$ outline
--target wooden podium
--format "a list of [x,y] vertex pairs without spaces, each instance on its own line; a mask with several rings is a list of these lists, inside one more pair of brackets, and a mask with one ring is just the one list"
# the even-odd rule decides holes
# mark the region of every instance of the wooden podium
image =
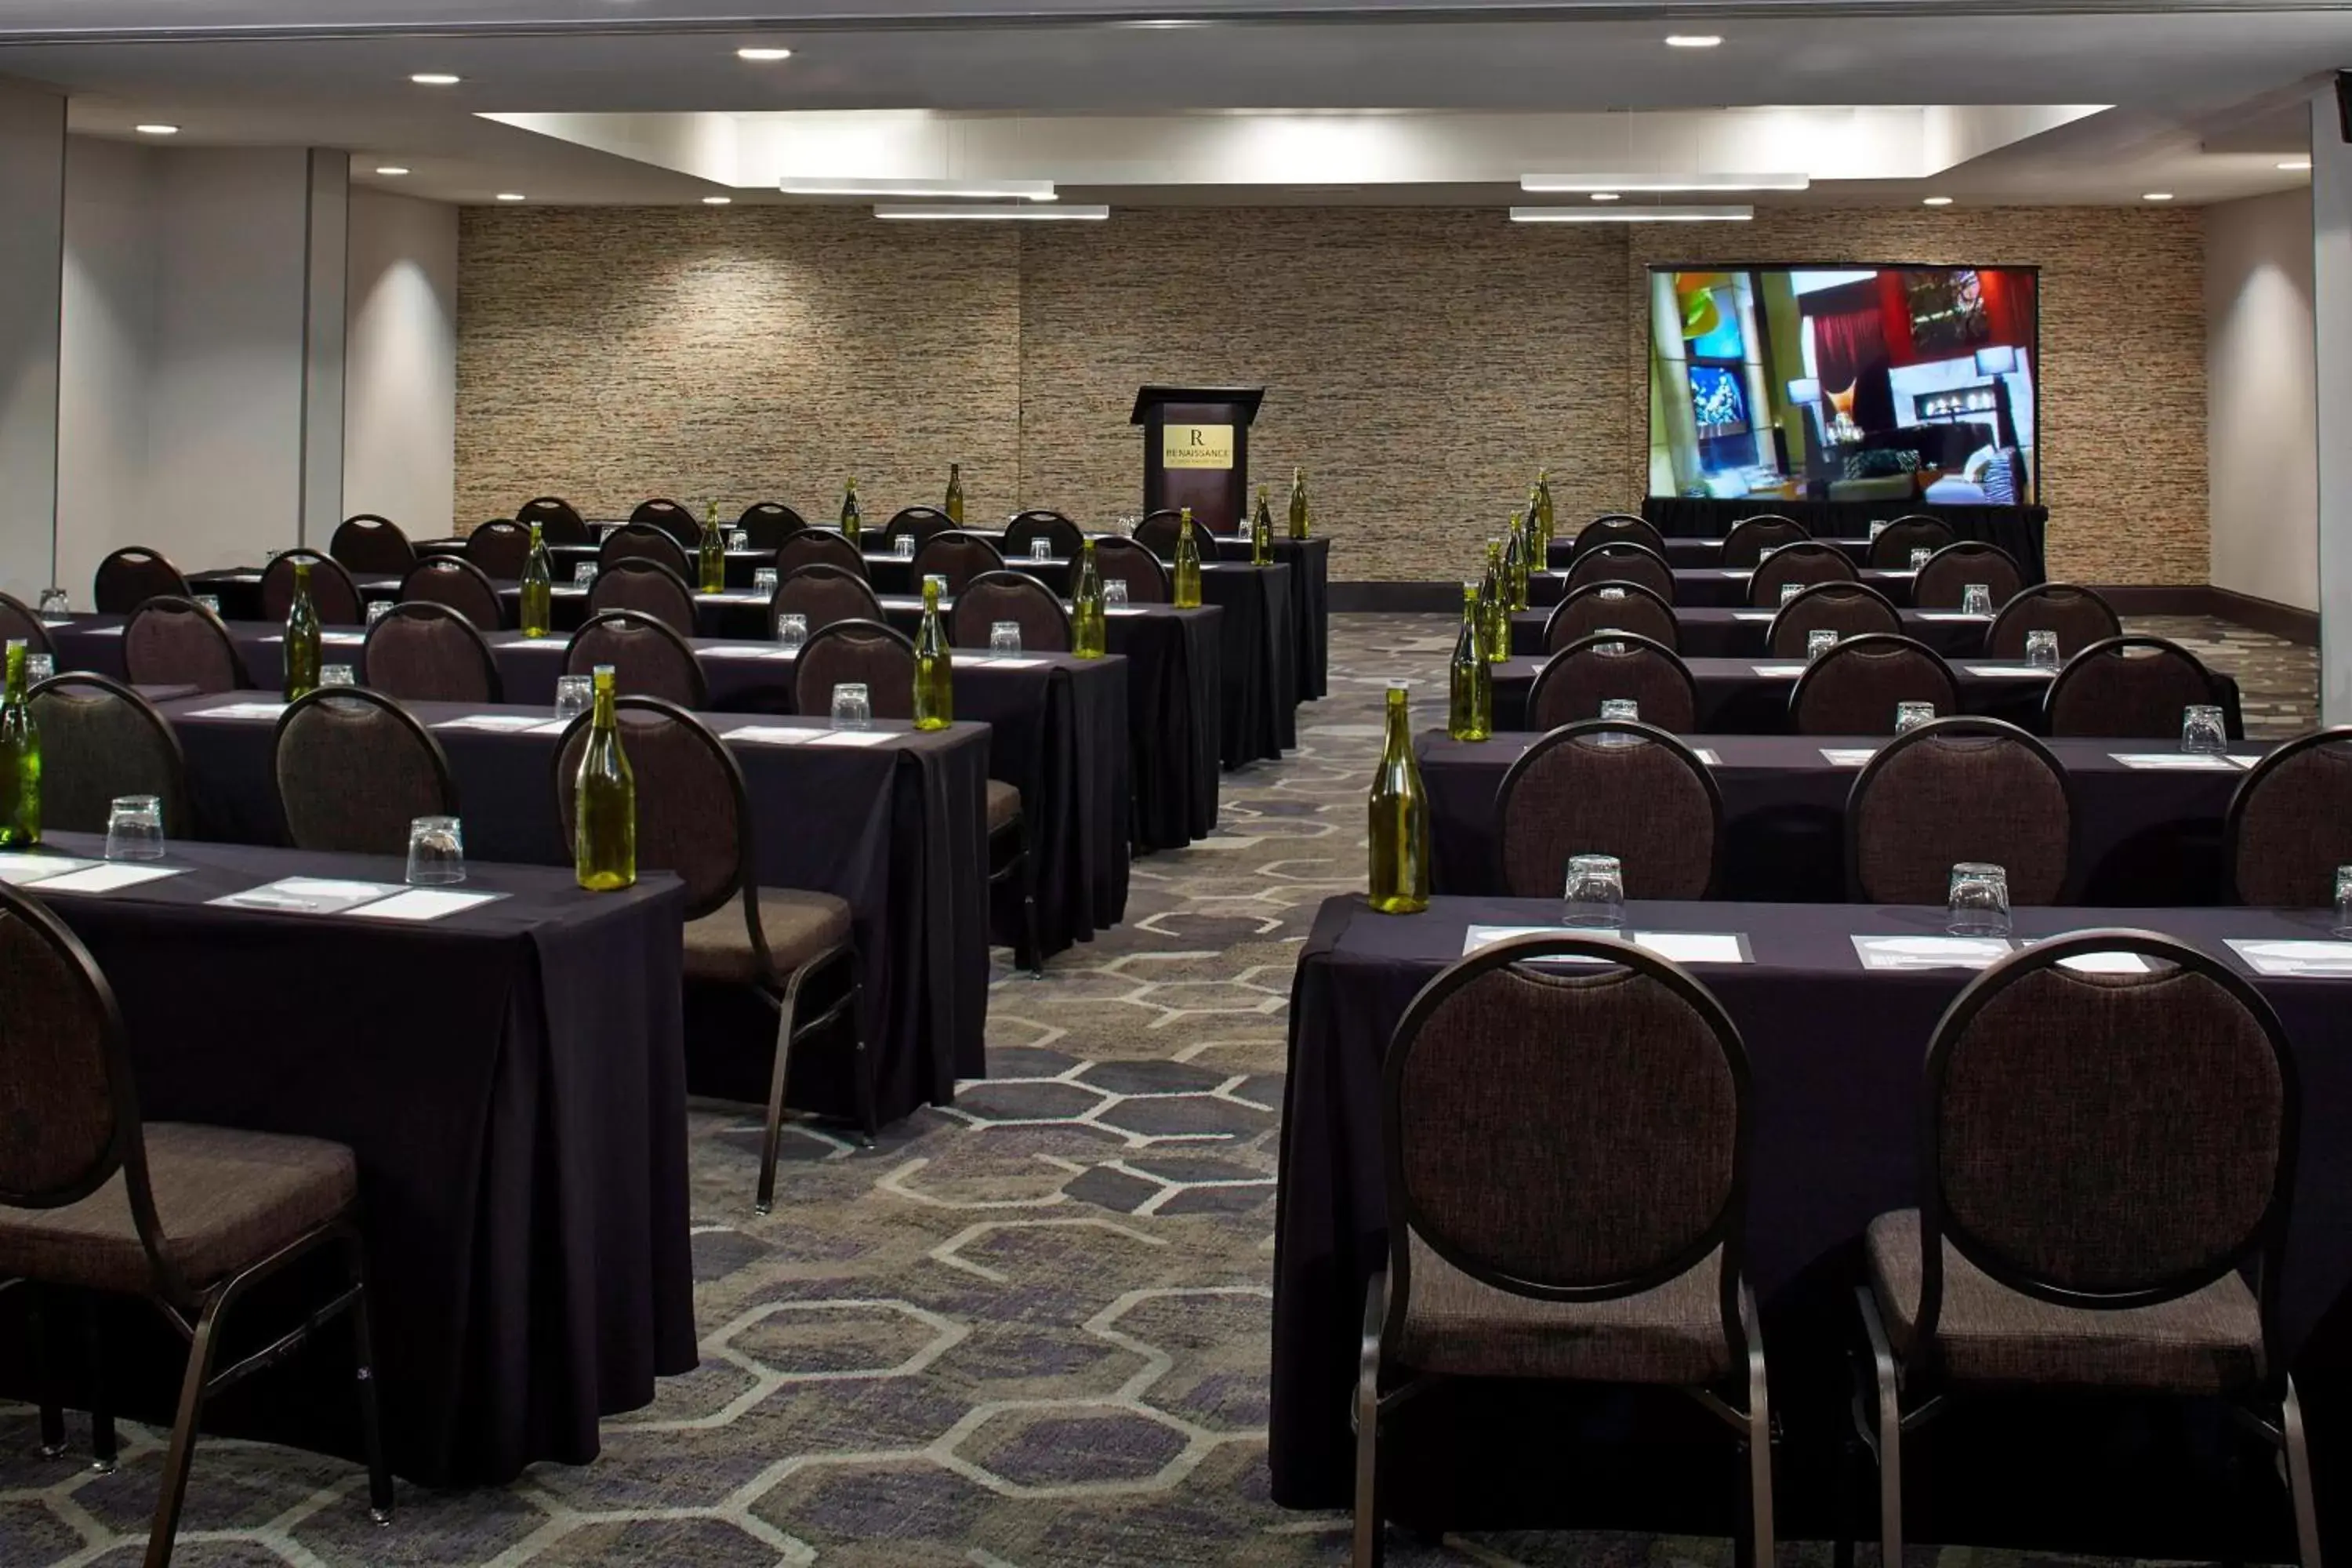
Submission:
[[1238,531],[1249,507],[1247,435],[1262,401],[1265,388],[1146,385],[1139,390],[1130,422],[1144,426],[1144,510],[1192,508],[1195,522],[1221,534]]

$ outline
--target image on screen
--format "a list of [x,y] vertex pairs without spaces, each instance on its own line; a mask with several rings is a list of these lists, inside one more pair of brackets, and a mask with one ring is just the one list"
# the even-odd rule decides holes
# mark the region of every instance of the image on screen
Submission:
[[1886,504],[2022,505],[2036,501],[2035,374],[2038,353],[2038,273],[2024,268],[1869,267],[1855,265],[1651,269],[1650,494]]

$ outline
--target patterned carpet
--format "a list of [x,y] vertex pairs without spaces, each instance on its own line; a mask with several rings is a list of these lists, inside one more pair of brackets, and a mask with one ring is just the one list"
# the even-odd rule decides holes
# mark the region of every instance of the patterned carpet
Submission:
[[[227,1441],[199,1447],[179,1557],[187,1568],[617,1563],[1005,1568],[1191,1563],[1307,1564],[1345,1561],[1343,1521],[1281,1510],[1266,1500],[1264,1427],[1284,1013],[1295,949],[1322,898],[1362,885],[1360,796],[1378,744],[1380,689],[1394,674],[1417,681],[1419,716],[1434,719],[1452,630],[1441,616],[1346,616],[1333,620],[1331,697],[1304,710],[1297,752],[1227,776],[1217,836],[1137,864],[1127,924],[1056,960],[1042,983],[1000,972],[991,1002],[991,1078],[858,1152],[814,1127],[794,1130],[774,1215],[751,1214],[757,1122],[734,1107],[696,1107],[691,1150],[702,1365],[644,1411],[606,1424],[604,1458],[584,1469],[542,1465],[508,1489],[442,1495],[403,1485],[390,1529],[364,1523],[362,1479],[349,1465]],[[130,1427],[121,1470],[103,1477],[37,1457],[31,1412],[0,1406],[0,1564],[133,1563],[152,1498],[159,1435]],[[1391,1544],[1395,1564],[1728,1564],[1726,1542],[1516,1534]],[[2273,733],[2310,722],[2313,654],[2213,622],[2161,623],[2244,680],[2248,719]],[[2049,1557],[1956,1549],[1913,1553],[1913,1568],[2026,1568]],[[1789,1546],[1782,1563],[1826,1563],[1825,1547]]]

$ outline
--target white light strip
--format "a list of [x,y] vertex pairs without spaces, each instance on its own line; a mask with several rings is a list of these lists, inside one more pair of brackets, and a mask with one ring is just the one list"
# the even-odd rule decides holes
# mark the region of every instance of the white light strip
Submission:
[[1810,188],[1810,177],[1803,174],[1524,174],[1519,181],[1522,191],[1539,194],[1608,192],[1633,194],[1759,191],[1804,191]]
[[1066,205],[1039,206],[1000,205],[876,205],[872,213],[877,218],[892,220],[1066,221],[1103,221],[1110,216],[1108,205]]
[[1509,209],[1510,221],[1524,223],[1552,223],[1615,224],[1654,222],[1744,222],[1753,219],[1753,207],[1746,205],[1563,206],[1515,206]]
[[778,190],[785,195],[921,198],[993,198],[1050,202],[1057,199],[1054,182],[1039,180],[985,180],[912,179],[862,177],[847,178],[786,176],[779,180]]

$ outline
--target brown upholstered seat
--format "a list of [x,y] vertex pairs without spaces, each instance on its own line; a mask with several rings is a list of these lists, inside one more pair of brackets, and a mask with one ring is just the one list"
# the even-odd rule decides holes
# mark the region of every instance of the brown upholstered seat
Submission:
[[1936,552],[1954,542],[1952,527],[1937,518],[1919,513],[1893,519],[1871,542],[1867,563],[1874,570],[1908,570],[1913,550],[1923,548]]
[[1675,587],[1672,570],[1662,555],[1639,544],[1621,541],[1607,543],[1579,552],[1570,566],[1564,587],[1568,594],[1590,584],[1609,582],[1631,583],[1645,588],[1670,605],[1675,602]]
[[918,505],[901,509],[889,519],[882,531],[884,539],[893,541],[901,536],[912,537],[915,541],[915,551],[919,553],[923,546],[940,535],[957,529],[957,525],[942,510],[928,506]]
[[1880,750],[1855,779],[1845,811],[1849,887],[1856,900],[1874,903],[1937,905],[1948,899],[1950,868],[1963,861],[2003,866],[2013,905],[2046,905],[2061,901],[2068,889],[2074,813],[2064,768],[2042,742],[2017,727],[1996,720],[1958,717],[1938,720],[1899,736]]
[[1993,608],[2000,609],[2025,585],[2025,574],[2013,557],[1997,546],[1972,540],[1949,544],[1937,552],[1918,573],[1913,584],[1913,604],[1920,609],[1959,609],[1963,605],[1966,586],[1974,583],[1987,585]]
[[499,631],[505,621],[499,593],[486,574],[469,563],[451,557],[432,557],[420,561],[403,581],[399,592],[400,601],[438,603],[456,612],[482,632]]
[[681,637],[689,638],[696,635],[695,592],[677,572],[656,561],[642,557],[623,557],[600,569],[588,593],[586,605],[590,616],[609,611],[628,610],[654,619]]
[[290,550],[280,552],[263,571],[259,593],[261,614],[266,620],[283,622],[291,607],[294,587],[294,568],[299,562],[310,564],[310,586],[313,606],[324,626],[357,626],[365,624],[364,602],[350,573],[335,560],[309,550]]
[[404,574],[416,562],[415,551],[403,531],[388,520],[375,514],[359,513],[345,520],[331,537],[328,553],[352,574]]
[[369,688],[403,700],[497,703],[503,700],[502,681],[495,658],[481,632],[459,612],[439,603],[399,603],[370,627],[362,652],[362,679]]
[[1872,633],[1901,634],[1903,624],[1899,612],[1880,592],[1856,581],[1828,580],[1812,584],[1780,608],[1767,632],[1767,651],[1776,658],[1803,658],[1808,654],[1808,637],[1813,630],[1834,630],[1843,638]]
[[653,528],[665,534],[683,549],[691,550],[698,545],[702,531],[701,526],[682,504],[666,498],[653,498],[641,502],[632,510],[629,525]]
[[1550,656],[1537,675],[1527,701],[1529,725],[1542,731],[1600,716],[1603,700],[1630,699],[1637,703],[1640,719],[1671,733],[1689,733],[1696,729],[1696,687],[1687,668],[1671,650],[1633,633],[1595,633]]
[[1719,1253],[1655,1289],[1591,1303],[1550,1301],[1498,1289],[1450,1265],[1416,1235],[1412,1239],[1413,1289],[1399,1338],[1399,1355],[1416,1369],[1458,1376],[1556,1379],[1684,1386],[1705,1385],[1733,1372],[1719,1307]]
[[1036,579],[1010,570],[982,574],[958,591],[950,627],[950,641],[957,647],[987,648],[993,624],[1009,620],[1019,626],[1024,652],[1069,653],[1073,644],[1070,618],[1057,596]]
[[1705,763],[1672,735],[1655,725],[1592,720],[1554,730],[1538,741],[1507,770],[1496,795],[1500,882],[1511,897],[1558,897],[1569,858],[1577,854],[1608,854],[1620,859],[1628,898],[1697,900],[1706,897],[1713,884],[1722,812],[1719,792]]
[[656,618],[632,610],[609,610],[592,616],[573,635],[565,649],[563,671],[572,675],[590,675],[598,665],[614,667],[615,689],[622,694],[657,698],[694,712],[708,706],[707,680],[690,646],[670,627]]
[[1664,539],[1656,528],[1643,519],[1630,514],[1613,513],[1595,518],[1576,534],[1571,553],[1571,560],[1601,545],[1616,542],[1630,542],[1652,551],[1664,559],[1666,549]]
[[1749,604],[1754,607],[1771,608],[1780,605],[1782,586],[1793,584],[1801,588],[1824,584],[1856,582],[1859,575],[1849,556],[1836,547],[1808,540],[1783,545],[1765,555],[1751,573],[1748,586]]
[[863,683],[866,688],[871,716],[876,719],[910,720],[915,658],[912,641],[891,627],[871,621],[843,620],[812,632],[794,663],[795,702],[801,712],[823,717],[832,712],[832,689],[840,683]]
[[528,527],[512,519],[495,519],[478,524],[468,532],[464,542],[464,559],[480,568],[486,575],[497,580],[518,581],[522,575],[529,559],[530,542]]
[[[753,905],[774,971],[789,973],[852,942],[851,909],[845,901],[827,893],[758,889]],[[742,907],[731,901],[684,926],[684,975],[690,981],[749,984],[763,979]]]
[[1723,567],[1754,567],[1771,551],[1810,540],[1811,535],[1803,526],[1779,514],[1760,513],[1736,521],[1725,536],[1720,558]]
[[2044,731],[2053,736],[2171,739],[2180,735],[2186,707],[2217,702],[2215,686],[2204,665],[2186,649],[2166,638],[2126,635],[2094,644],[2070,658],[2051,684],[2044,700]]
[[1544,633],[1544,650],[1552,655],[1574,643],[1605,630],[1635,634],[1674,652],[1679,648],[1679,626],[1671,604],[1637,584],[1622,582],[1590,583],[1567,595],[1548,616]]
[[105,677],[72,671],[37,684],[27,699],[42,743],[42,814],[45,826],[54,830],[104,833],[114,798],[150,794],[160,800],[166,837],[195,837],[184,760],[177,736],[166,719],[138,694]]
[[1096,540],[1097,571],[1106,584],[1115,580],[1126,582],[1130,604],[1167,604],[1172,599],[1169,570],[1151,552],[1132,540],[1113,535]]
[[824,563],[865,579],[869,574],[860,548],[853,547],[842,534],[830,529],[811,527],[791,536],[777,549],[776,568],[781,578],[787,578],[804,566]]
[[1075,559],[1082,549],[1085,535],[1076,524],[1063,514],[1052,510],[1035,509],[1019,512],[1009,522],[1003,535],[1003,552],[1010,559],[1029,558],[1034,540],[1046,540],[1055,557]]
[[192,594],[186,580],[171,563],[156,552],[136,545],[115,550],[100,562],[93,577],[93,601],[99,614],[129,614],[152,598],[162,596],[186,598]]
[[1019,789],[1004,781],[992,779],[985,782],[986,826],[991,835],[1013,826],[1020,820],[1022,814],[1022,802]]
[[940,575],[946,577],[949,595],[960,595],[967,584],[985,573],[1004,570],[1004,558],[993,544],[977,535],[961,531],[947,531],[934,535],[918,548],[911,572],[918,584],[926,576]]
[[289,705],[278,720],[273,768],[280,805],[293,845],[307,850],[394,856],[405,853],[412,822],[422,816],[458,816],[457,794],[443,748],[428,731],[391,699],[363,688],[321,688]]
[[2028,657],[2027,639],[2032,631],[2047,630],[2054,633],[2062,663],[2094,644],[2122,635],[2121,620],[2105,599],[2092,589],[2063,584],[2046,583],[2024,588],[2000,608],[1986,636],[1985,656],[1996,659],[2022,659]]
[[189,684],[205,695],[252,687],[254,683],[228,631],[216,615],[193,600],[161,595],[142,603],[131,616],[122,631],[123,663],[130,681],[135,685]]
[[1894,733],[1897,706],[1906,701],[1931,703],[1937,717],[1950,716],[1959,710],[1958,687],[1948,667],[1934,651],[1911,638],[1885,634],[1867,634],[1842,642],[1810,663],[1790,693],[1791,728],[1800,734],[1844,735],[1888,735]]
[[515,521],[527,527],[535,522],[541,526],[542,541],[550,544],[579,545],[593,542],[591,531],[578,510],[567,500],[560,497],[545,496],[530,500],[515,510]]
[[600,576],[624,560],[646,560],[667,568],[682,581],[688,579],[692,569],[686,551],[672,534],[650,523],[633,521],[610,531],[599,544],[598,561]]
[[2352,864],[2352,729],[2335,728],[2298,738],[2269,754],[2241,782],[2224,818],[2227,858],[2237,899],[2245,904],[2306,909],[2333,907],[2336,868]]
[[807,529],[808,523],[794,509],[782,503],[764,501],[748,505],[734,525],[746,535],[748,544],[753,549],[772,551],[778,549],[791,537]]
[[0,639],[24,641],[31,653],[55,653],[47,628],[35,610],[12,595],[0,592]]

